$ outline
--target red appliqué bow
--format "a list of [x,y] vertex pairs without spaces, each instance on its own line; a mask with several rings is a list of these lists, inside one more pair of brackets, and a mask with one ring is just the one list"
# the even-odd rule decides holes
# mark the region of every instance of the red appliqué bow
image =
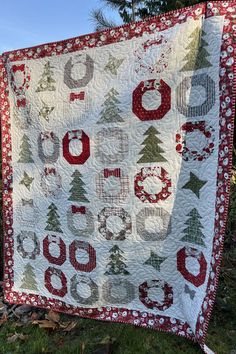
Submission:
[[76,213],[85,214],[86,211],[84,206],[79,207],[72,205],[71,210],[74,215]]
[[28,205],[32,207],[33,205],[33,199],[29,199],[29,200],[22,199],[22,205],[24,206]]
[[111,176],[112,176],[120,178],[120,168],[115,168],[117,169],[104,169],[104,177],[107,178]]
[[13,65],[12,68],[13,73],[17,72],[18,71],[22,71],[22,73],[25,69],[25,64],[20,64],[22,65]]
[[82,137],[82,130],[75,130],[68,132],[69,141],[70,140],[75,139],[79,139],[79,141]]
[[50,168],[46,167],[44,170],[46,176],[47,175],[51,174],[55,175],[56,173],[56,172],[55,168]]
[[24,98],[20,99],[18,99],[17,101],[17,105],[18,109],[20,107],[25,107],[26,105],[26,99]]
[[70,93],[70,102],[72,102],[78,99],[80,100],[84,100],[85,98],[85,92],[83,91],[77,94],[78,93]]
[[54,138],[54,133],[52,132],[43,132],[45,133],[41,133],[41,140],[46,140],[50,139],[52,142]]

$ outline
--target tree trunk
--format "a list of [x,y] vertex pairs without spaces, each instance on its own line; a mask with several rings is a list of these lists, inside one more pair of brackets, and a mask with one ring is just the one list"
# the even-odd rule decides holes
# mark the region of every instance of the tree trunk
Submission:
[[132,6],[131,12],[132,10],[132,16],[131,14],[132,18],[132,21],[135,21],[136,20],[135,11],[135,0],[132,0],[131,3],[131,8]]

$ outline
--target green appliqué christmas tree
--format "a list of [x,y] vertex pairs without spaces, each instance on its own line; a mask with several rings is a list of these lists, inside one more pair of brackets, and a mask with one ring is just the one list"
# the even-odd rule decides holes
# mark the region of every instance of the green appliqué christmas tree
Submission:
[[138,163],[160,162],[166,162],[167,160],[160,154],[165,152],[164,151],[159,145],[163,142],[155,135],[161,134],[152,126],[143,134],[147,136],[142,145],[144,145],[144,148],[140,151],[139,155],[143,155],[138,161]]
[[190,44],[185,48],[188,49],[188,54],[183,59],[187,62],[186,63],[181,70],[182,71],[196,71],[194,70],[210,67],[212,66],[208,59],[206,58],[210,55],[209,54],[206,49],[208,45],[208,43],[204,40],[203,36],[207,34],[199,28],[196,28],[192,33],[190,36],[191,40]]
[[32,158],[32,154],[31,149],[30,151],[31,146],[29,142],[29,138],[24,134],[22,138],[22,142],[21,142],[19,155],[20,157],[18,161],[20,163],[32,163],[34,162]]
[[108,275],[129,275],[129,273],[126,268],[127,268],[126,264],[124,263],[125,259],[122,255],[123,253],[123,251],[116,245],[109,250],[110,254],[109,258],[110,262],[107,265],[108,270],[103,274]]
[[187,224],[187,228],[183,230],[183,233],[185,233],[185,236],[181,238],[182,243],[183,242],[187,242],[202,246],[206,246],[203,240],[205,237],[203,233],[202,232],[203,227],[200,221],[202,218],[199,214],[196,208],[195,208],[191,210],[191,212],[186,215],[190,217],[189,218],[185,223],[186,226]]
[[80,172],[76,170],[72,175],[73,179],[70,185],[72,185],[72,187],[70,190],[71,195],[70,196],[67,200],[84,202],[89,202],[89,201],[86,197],[86,192],[84,188],[83,187],[85,184],[81,178],[82,176]]
[[62,231],[60,227],[61,225],[59,219],[60,218],[57,212],[58,209],[57,208],[54,203],[50,203],[52,204],[48,207],[49,211],[47,215],[48,216],[47,223],[47,227],[44,229],[50,231],[58,232],[62,233]]
[[54,85],[56,82],[53,78],[53,73],[52,68],[49,61],[44,66],[44,70],[41,78],[38,83],[38,88],[37,86],[36,92],[49,91],[55,91],[56,89]]
[[123,122],[123,118],[120,115],[121,111],[117,105],[121,102],[117,99],[118,92],[113,88],[105,96],[105,100],[102,106],[104,108],[101,112],[101,117],[98,123],[108,123],[119,122]]
[[22,284],[21,284],[20,288],[24,289],[33,290],[37,291],[38,290],[37,283],[35,278],[36,276],[34,272],[34,268],[28,263],[25,267],[23,274]]

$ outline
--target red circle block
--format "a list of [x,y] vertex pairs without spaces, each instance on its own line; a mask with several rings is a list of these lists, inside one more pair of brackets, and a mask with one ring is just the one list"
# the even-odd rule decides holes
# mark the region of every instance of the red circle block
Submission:
[[[45,286],[50,293],[57,296],[63,297],[66,295],[67,291],[67,280],[65,275],[60,269],[52,268],[54,267],[49,267],[45,272]],[[51,283],[51,279],[52,275],[55,275],[59,277],[61,282],[61,289],[57,289],[53,287]]]
[[[77,270],[85,272],[91,272],[96,266],[96,253],[95,249],[88,243],[83,241],[81,241],[76,240],[71,243],[69,247],[69,251],[70,261],[74,268]],[[86,251],[89,255],[89,259],[87,263],[86,264],[80,263],[77,261],[76,257],[76,253],[77,249],[81,249]]]
[[[204,282],[206,277],[207,263],[206,261],[203,253],[198,251],[197,249],[191,248],[186,249],[186,247],[185,247],[181,249],[180,249],[177,254],[177,267],[178,271],[182,274],[185,279],[190,282],[195,286],[197,287],[201,286]],[[186,260],[188,257],[192,257],[196,259],[199,263],[200,267],[198,275],[194,275],[187,270],[186,265]]]
[[[139,298],[142,303],[148,308],[153,309],[158,309],[159,311],[163,311],[169,308],[173,303],[173,290],[171,286],[167,283],[159,280],[153,280],[149,281],[146,281],[139,286]],[[163,290],[164,294],[164,298],[163,302],[154,301],[149,298],[148,293],[151,288],[160,288]]]
[[[89,157],[90,155],[90,142],[89,138],[86,133],[84,133],[83,129],[82,131],[78,130],[74,130],[66,133],[63,139],[63,155],[66,160],[71,164],[84,164]],[[80,155],[76,156],[72,155],[70,152],[69,146],[70,142],[73,139],[79,139],[82,143],[82,151]],[[79,137],[77,137],[77,133],[82,135]],[[71,133],[72,137],[69,137]]]
[[[162,80],[160,80],[159,86],[156,86],[156,79],[150,79],[152,80],[142,81],[133,92],[132,107],[133,112],[139,119],[143,121],[150,120],[158,120],[163,118],[168,112],[171,108],[171,87]],[[161,95],[161,105],[157,109],[151,110],[147,110],[143,107],[142,102],[142,98],[144,93],[151,90],[158,90]]]
[[[66,260],[66,246],[64,242],[60,237],[53,235],[48,235],[43,241],[43,252],[44,256],[49,262],[53,264],[59,265],[61,266]],[[59,247],[60,251],[60,253],[58,257],[55,257],[51,255],[49,250],[49,246],[52,242],[55,246],[55,247]]]

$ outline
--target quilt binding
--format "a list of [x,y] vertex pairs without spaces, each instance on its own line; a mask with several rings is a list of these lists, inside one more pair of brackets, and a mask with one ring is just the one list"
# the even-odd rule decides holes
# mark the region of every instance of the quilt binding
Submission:
[[[55,311],[78,315],[81,317],[113,322],[129,323],[137,326],[149,328],[170,333],[187,338],[199,343],[204,352],[208,352],[205,342],[209,322],[215,299],[219,279],[228,209],[229,205],[230,179],[232,171],[232,157],[234,122],[236,98],[236,67],[235,63],[236,37],[236,13],[226,12],[229,7],[236,7],[236,0],[226,1],[218,1],[206,2],[176,10],[140,21],[90,34],[4,53],[0,57],[0,106],[2,145],[3,208],[4,250],[4,292],[5,300],[10,303],[27,304],[48,309],[52,307]],[[225,74],[219,79],[220,95],[220,104],[228,94],[232,99],[227,108],[220,107],[220,115],[219,119],[220,130],[217,178],[218,182],[216,196],[216,209],[212,256],[206,292],[196,325],[196,331],[195,336],[187,323],[167,316],[154,315],[143,312],[113,307],[91,308],[74,307],[55,299],[49,299],[43,296],[12,291],[14,282],[13,265],[13,252],[14,248],[13,231],[12,181],[13,173],[11,161],[10,108],[8,97],[8,82],[6,66],[10,62],[48,57],[110,44],[139,37],[145,32],[150,34],[158,28],[159,32],[185,22],[190,16],[195,19],[202,17],[206,19],[217,15],[226,16],[222,35],[227,32],[231,36],[226,40],[222,39],[221,54],[230,44],[234,50],[225,57],[220,57],[220,69],[226,69]],[[222,155],[225,146],[230,147],[227,154],[228,163],[226,164]],[[232,66],[227,66],[228,58],[233,58]],[[152,318],[155,324],[150,326],[147,321]],[[226,117],[226,110],[231,109],[231,115]],[[118,318],[111,318],[114,311],[118,314]],[[196,14],[196,9],[201,9],[202,13]],[[230,20],[235,18],[235,28]],[[173,22],[166,24],[167,19],[172,19]],[[223,85],[230,89],[224,91]],[[140,323],[134,323],[137,318]],[[218,13],[211,11],[217,9]]]

